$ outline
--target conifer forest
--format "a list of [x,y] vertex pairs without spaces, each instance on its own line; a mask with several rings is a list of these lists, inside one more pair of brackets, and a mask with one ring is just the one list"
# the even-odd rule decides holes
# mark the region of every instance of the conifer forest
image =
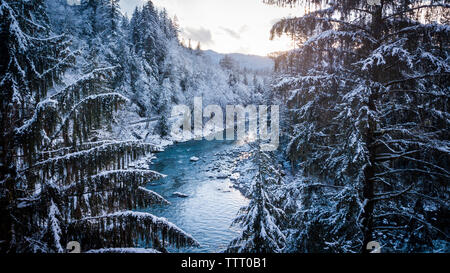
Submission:
[[[446,0],[177,0],[165,1],[101,0],[0,0],[0,253],[67,253],[71,244],[78,244],[82,253],[161,253],[176,252],[243,253],[366,253],[375,242],[383,253],[450,253],[450,1]],[[229,24],[223,26],[219,16],[204,15],[210,22],[188,14],[206,5],[202,13],[214,12],[212,4],[241,8],[235,15],[222,7]],[[189,109],[182,118],[173,109]],[[268,45],[281,45],[285,40],[287,46],[273,50]],[[250,132],[239,138],[241,125]],[[189,25],[195,20],[203,25],[197,29]],[[173,2],[183,6],[184,12],[173,8]],[[258,16],[258,10],[267,12],[268,16]]]

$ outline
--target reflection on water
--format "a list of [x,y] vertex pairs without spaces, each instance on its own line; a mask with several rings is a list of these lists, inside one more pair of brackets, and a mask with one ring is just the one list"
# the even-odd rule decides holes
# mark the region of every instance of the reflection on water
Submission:
[[[218,171],[227,171],[228,163],[234,160],[229,152],[233,147],[233,142],[217,141],[193,141],[179,144],[168,148],[165,152],[161,153],[151,166],[152,169],[168,176],[146,187],[157,192],[170,201],[170,205],[152,207],[147,211],[160,217],[164,217],[195,237],[201,244],[200,248],[169,249],[170,252],[222,252],[231,240],[240,232],[239,227],[229,227],[241,206],[245,206],[248,202],[239,191],[232,188],[232,183],[228,178],[220,179],[210,173],[214,168]],[[174,192],[188,194],[187,198],[173,196]],[[200,158],[196,163],[189,160],[194,156]]]

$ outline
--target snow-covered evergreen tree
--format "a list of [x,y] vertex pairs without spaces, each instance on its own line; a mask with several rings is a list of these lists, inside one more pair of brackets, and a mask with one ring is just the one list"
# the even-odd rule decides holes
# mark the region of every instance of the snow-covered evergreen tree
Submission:
[[285,236],[282,232],[279,226],[284,219],[284,212],[275,206],[272,194],[273,187],[281,183],[281,175],[273,162],[273,156],[259,150],[259,145],[252,148],[255,152],[254,161],[257,171],[252,183],[249,196],[250,202],[247,206],[240,209],[238,217],[234,220],[233,224],[241,226],[243,230],[240,235],[231,242],[226,252],[235,253],[274,253],[281,252],[284,247],[285,241]]
[[[298,251],[306,251],[317,238],[326,238],[325,243],[315,247],[335,251],[366,251],[367,242],[375,240],[381,242],[388,249],[406,251],[424,251],[440,240],[448,241],[449,230],[445,223],[449,213],[449,120],[449,31],[447,14],[450,7],[447,1],[381,1],[381,5],[370,5],[369,1],[326,1],[266,0],[268,4],[289,5],[302,4],[310,7],[304,16],[284,19],[273,25],[272,35],[289,34],[298,42],[299,49],[279,55],[277,63],[280,75],[274,89],[287,99],[292,119],[292,140],[287,148],[290,159],[305,178],[297,183],[304,199],[299,208],[298,217],[294,224],[299,231],[295,239]],[[353,244],[346,242],[352,236]],[[331,196],[341,196],[334,198],[323,201]]]

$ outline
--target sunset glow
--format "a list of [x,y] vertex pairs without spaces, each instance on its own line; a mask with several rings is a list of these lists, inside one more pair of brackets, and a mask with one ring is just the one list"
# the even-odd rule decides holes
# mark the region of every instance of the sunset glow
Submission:
[[[249,54],[266,55],[270,52],[293,49],[292,41],[287,37],[276,38],[273,42],[269,39],[271,26],[279,19],[292,16],[297,16],[302,14],[302,8],[282,8],[263,4],[261,0],[154,0],[155,5],[160,8],[166,8],[171,17],[177,16],[181,31],[181,38],[186,40],[191,39],[194,47],[199,41],[203,49],[211,49],[221,53],[230,53],[235,52]],[[136,6],[144,4],[145,0],[121,0],[122,10],[130,16]]]

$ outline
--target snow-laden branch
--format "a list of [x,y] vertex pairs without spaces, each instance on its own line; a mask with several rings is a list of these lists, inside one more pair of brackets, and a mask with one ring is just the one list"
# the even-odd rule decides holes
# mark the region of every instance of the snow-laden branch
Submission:
[[366,71],[375,65],[378,66],[386,64],[385,56],[389,56],[396,57],[401,61],[406,63],[408,67],[413,68],[413,64],[414,56],[409,52],[405,49],[404,44],[407,40],[405,37],[404,39],[400,39],[393,42],[389,44],[382,44],[377,48],[366,58],[356,63],[362,65],[362,71]]
[[429,175],[434,175],[444,177],[448,179],[450,179],[450,175],[449,175],[442,173],[434,172],[432,171],[415,168],[406,168],[402,169],[391,169],[387,171],[376,174],[375,177],[384,176],[392,174],[407,172],[411,172],[412,173],[416,172],[417,173],[421,173]]
[[279,35],[284,32],[285,33],[290,33],[295,34],[296,30],[300,30],[304,27],[302,25],[306,24],[308,21],[312,21],[324,23],[336,23],[352,29],[360,30],[361,31],[359,35],[363,36],[368,41],[372,43],[376,42],[376,41],[371,34],[369,30],[364,27],[360,25],[354,24],[347,21],[337,19],[329,17],[319,17],[309,14],[302,17],[289,18],[285,18],[281,20],[274,25],[271,30],[271,40],[276,32]]
[[143,194],[155,204],[163,204],[170,205],[170,202],[163,197],[157,193],[153,191],[143,187],[139,187],[138,190],[140,192]]
[[64,155],[55,157],[42,161],[38,162],[30,168],[46,165],[53,164],[57,164],[60,162],[83,160],[87,157],[92,156],[101,157],[103,153],[109,153],[120,150],[124,150],[128,148],[135,149],[144,149],[150,152],[158,152],[162,150],[162,148],[149,143],[145,143],[141,141],[118,141],[116,142],[112,142],[100,145],[89,149],[71,153]]
[[392,214],[395,215],[393,214],[406,218],[409,222],[411,218],[419,222],[431,230],[433,230],[441,234],[446,238],[447,238],[448,240],[449,236],[447,233],[436,227],[431,224],[424,219],[422,219],[414,214],[410,213],[409,212],[405,210],[401,210],[393,208],[392,210],[393,210]]
[[45,100],[40,102],[36,105],[35,110],[32,117],[28,120],[26,120],[22,126],[15,129],[15,131],[16,135],[23,135],[27,132],[35,125],[39,118],[42,113],[51,108],[56,109],[58,102],[52,99],[47,99]]
[[401,191],[391,192],[383,193],[379,194],[375,194],[375,197],[368,200],[370,202],[374,202],[389,199],[395,198],[400,196],[403,195],[408,192],[413,188],[414,184],[411,184],[409,187]]
[[383,18],[383,20],[384,20],[397,16],[401,15],[405,15],[407,13],[421,9],[438,8],[443,8],[445,9],[450,8],[450,4],[444,3],[440,3],[438,4],[434,4],[422,5],[410,8],[405,9],[401,11],[391,14]]
[[98,94],[89,96],[84,98],[79,102],[73,106],[69,112],[62,118],[62,122],[60,123],[59,128],[58,128],[50,139],[53,141],[61,132],[64,127],[70,119],[70,118],[75,112],[79,107],[88,102],[93,101],[98,99],[111,98],[116,98],[123,101],[127,102],[130,100],[127,98],[119,93],[101,93],[103,94]]
[[118,66],[110,66],[112,67],[107,67],[97,68],[93,70],[88,73],[84,74],[80,77],[76,79],[77,80],[68,84],[51,96],[51,98],[55,99],[59,96],[62,95],[64,96],[66,91],[73,87],[77,86],[80,83],[93,79],[96,75],[97,74],[102,72],[114,70]]
[[445,75],[450,75],[450,71],[446,71],[448,72],[440,73],[433,73],[425,74],[409,77],[402,79],[395,80],[385,83],[384,86],[387,87],[396,84],[398,84],[410,81],[428,78],[439,77]]
[[361,43],[368,41],[372,43],[375,43],[376,41],[365,33],[360,31],[347,31],[327,30],[309,38],[304,44],[303,42],[303,46],[312,46],[317,43],[321,41],[327,41],[334,40],[332,41],[350,38],[352,42]]
[[[176,243],[182,245],[200,246],[199,242],[195,238],[164,218],[158,217],[149,213],[129,211],[120,212],[92,217],[88,217],[78,220],[73,221],[70,225],[83,225],[87,224],[89,225],[94,224],[108,220],[117,220],[123,223],[135,223],[133,228],[137,228],[144,227],[155,232],[161,231],[163,237],[168,236],[169,238],[169,242]],[[117,228],[113,225],[105,226],[106,230]]]
[[8,13],[6,17],[10,20],[10,24],[9,29],[10,33],[15,35],[13,35],[17,40],[19,46],[18,50],[21,50],[22,52],[26,52],[29,42],[23,31],[21,30],[20,25],[16,18],[18,17],[18,15],[9,5],[6,1],[2,1],[0,7],[0,15],[4,16],[4,13]]
[[395,32],[392,32],[387,34],[379,40],[383,41],[390,38],[391,37],[396,37],[406,33],[422,31],[429,31],[434,33],[438,33],[447,34],[447,36],[450,31],[450,26],[446,24],[439,24],[435,23],[423,24],[416,23],[415,25],[411,26],[405,27]]

